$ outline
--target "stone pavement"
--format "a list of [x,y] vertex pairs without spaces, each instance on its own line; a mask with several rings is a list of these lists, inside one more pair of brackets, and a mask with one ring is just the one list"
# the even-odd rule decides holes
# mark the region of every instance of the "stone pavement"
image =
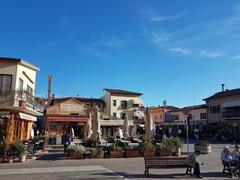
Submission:
[[[150,178],[146,178],[144,175],[144,162],[143,158],[127,158],[115,159],[111,159],[95,159],[73,160],[56,160],[58,159],[48,160],[43,159],[41,160],[33,160],[23,163],[16,163],[10,164],[6,163],[0,164],[0,179],[32,179],[36,180],[45,178],[48,179],[196,179],[185,174],[185,169],[181,168],[163,169],[150,170]],[[199,159],[205,163],[201,168],[204,179],[210,179],[214,180],[221,179],[229,179],[225,173],[225,176],[222,172],[222,166],[220,158],[220,153],[222,149],[226,144],[212,144],[212,153],[205,155],[200,155]],[[191,144],[190,149],[192,152],[193,148],[193,144]],[[184,151],[186,151],[186,144],[184,147]],[[232,143],[228,145],[233,147]]]

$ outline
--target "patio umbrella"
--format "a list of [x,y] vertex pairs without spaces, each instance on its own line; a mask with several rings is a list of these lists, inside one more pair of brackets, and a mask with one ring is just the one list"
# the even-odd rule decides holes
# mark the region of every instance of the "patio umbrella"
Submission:
[[129,135],[129,123],[127,113],[124,119],[123,130],[123,135],[124,137],[128,137]]
[[101,120],[100,113],[97,108],[96,110],[95,108],[94,113],[94,117],[92,126],[93,132],[93,140],[96,141],[100,140],[101,138],[101,133],[100,124],[101,126],[100,122]]
[[148,108],[146,111],[146,118],[147,116],[146,123],[146,138],[147,140],[151,140],[153,136],[154,132],[154,125],[152,115],[149,110]]

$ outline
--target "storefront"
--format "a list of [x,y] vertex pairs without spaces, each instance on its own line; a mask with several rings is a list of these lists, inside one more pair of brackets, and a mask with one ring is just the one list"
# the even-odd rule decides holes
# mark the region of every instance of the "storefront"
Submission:
[[4,107],[0,107],[0,122],[1,136],[1,140],[6,139],[7,143],[9,144],[16,140],[26,141],[33,138],[33,125],[37,120],[37,116],[41,115],[42,114],[28,109],[17,107],[6,106]]
[[89,132],[89,128],[92,128],[88,126],[87,125],[88,121],[91,121],[92,108],[74,99],[71,99],[58,103],[48,107],[46,111],[45,122],[45,127],[46,133],[49,138],[49,143],[52,144],[62,144],[63,142],[63,136],[68,135],[73,139],[80,139],[83,141],[87,140],[87,133]]

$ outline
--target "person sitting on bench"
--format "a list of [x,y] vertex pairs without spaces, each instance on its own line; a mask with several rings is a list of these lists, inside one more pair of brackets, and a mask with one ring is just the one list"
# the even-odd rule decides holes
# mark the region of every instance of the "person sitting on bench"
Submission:
[[234,165],[235,161],[234,155],[230,152],[228,146],[226,146],[221,153],[221,158],[223,162],[224,166],[226,166],[228,169],[229,173],[229,177],[232,178],[233,174],[232,169],[232,165]]
[[203,163],[202,163],[197,160],[197,156],[201,155],[200,154],[200,151],[197,150],[193,153],[189,153],[186,159],[186,164],[189,166],[194,168],[194,172],[193,174],[198,178],[202,178],[200,171],[200,165],[203,165]]
[[240,149],[238,145],[235,145],[235,148],[232,153],[235,159],[236,163],[236,171],[238,171],[238,175],[240,178]]

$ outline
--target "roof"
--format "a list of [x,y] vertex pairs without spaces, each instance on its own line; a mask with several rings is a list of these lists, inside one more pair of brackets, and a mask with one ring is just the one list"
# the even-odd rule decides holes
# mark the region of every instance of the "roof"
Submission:
[[144,95],[142,93],[129,91],[117,89],[110,89],[104,88],[106,89],[102,89],[109,92],[112,94],[118,94],[131,95],[135,95],[139,96]]
[[216,93],[213,95],[209,97],[204,99],[205,101],[208,100],[213,99],[226,97],[233,96],[240,96],[240,88],[236,88],[238,89],[227,90],[220,92]]
[[193,110],[196,109],[207,108],[207,105],[205,104],[199,104],[201,105],[187,106],[180,109],[176,109],[175,112],[177,111],[181,111],[185,109]]
[[[173,106],[165,106],[165,108],[171,111],[175,111],[180,109],[180,108]],[[149,107],[150,110],[152,110],[164,108],[164,106],[160,106],[156,107]]]
[[27,67],[36,71],[39,71],[39,68],[33,65],[22,59],[18,58],[14,58],[4,57],[0,57],[0,61],[6,61],[18,63],[22,65]]
[[54,102],[62,102],[69,99],[75,99],[81,102],[98,102],[102,103],[106,104],[105,103],[102,99],[96,98],[89,98],[75,97],[66,97],[62,98],[53,98],[50,103],[50,106],[54,104]]

